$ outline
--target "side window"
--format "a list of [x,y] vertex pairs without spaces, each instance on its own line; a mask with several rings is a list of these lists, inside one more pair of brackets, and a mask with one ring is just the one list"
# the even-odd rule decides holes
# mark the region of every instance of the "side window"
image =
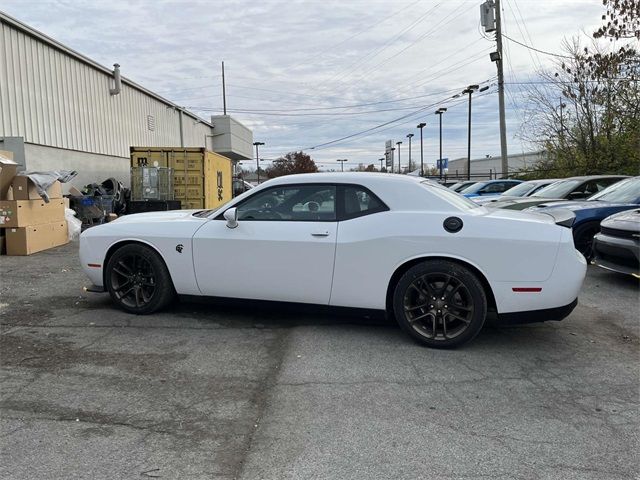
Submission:
[[342,201],[341,210],[343,219],[348,219],[389,210],[387,206],[371,192],[366,188],[358,186],[343,186],[342,189]]
[[336,187],[328,185],[291,185],[272,188],[249,197],[237,207],[239,220],[284,221],[336,221]]
[[485,193],[500,193],[506,190],[505,185],[503,182],[495,182],[497,183],[492,183],[488,185],[482,189]]
[[598,192],[606,188],[611,185],[620,181],[622,179],[616,178],[605,178],[596,181],[597,186],[597,190]]

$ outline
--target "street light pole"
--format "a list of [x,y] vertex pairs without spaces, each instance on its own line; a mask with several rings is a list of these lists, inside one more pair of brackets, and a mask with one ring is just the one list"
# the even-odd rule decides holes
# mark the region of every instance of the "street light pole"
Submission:
[[470,180],[471,156],[471,107],[472,95],[474,91],[478,90],[479,86],[477,85],[471,85],[463,91],[462,94],[468,94],[469,101],[468,102],[468,147],[467,151],[468,155],[467,162],[467,180]]
[[420,176],[423,177],[424,175],[424,166],[423,145],[423,129],[426,125],[426,123],[421,123],[417,125],[417,128],[420,129]]
[[390,149],[391,161],[392,165],[391,166],[391,173],[395,172],[394,171],[394,152],[396,149],[395,147],[391,147]]
[[260,177],[259,158],[259,146],[264,145],[264,142],[254,142],[253,145],[255,146],[256,150],[256,159],[257,171],[256,169],[257,175],[257,180],[258,186],[260,183]]
[[435,114],[439,115],[439,177],[442,181],[443,173],[442,149],[442,114],[446,112],[447,108],[442,107],[436,110]]
[[402,173],[401,170],[401,153],[400,146],[402,143],[402,141],[397,141],[399,142],[396,142],[398,153],[398,173]]
[[411,148],[412,142],[411,144],[412,137],[415,135],[412,133],[407,134],[407,136],[409,140],[409,154],[408,161],[409,165],[408,169],[410,173],[412,171],[411,166],[412,146]]
[[349,160],[347,159],[336,159],[338,160],[336,161],[341,163],[341,172],[344,172],[344,162],[346,162]]

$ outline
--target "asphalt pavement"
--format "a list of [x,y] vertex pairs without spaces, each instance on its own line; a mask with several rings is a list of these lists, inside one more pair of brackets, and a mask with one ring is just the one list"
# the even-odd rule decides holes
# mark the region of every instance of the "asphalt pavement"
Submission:
[[462,479],[493,478],[524,479],[637,479],[640,474],[640,310],[638,281],[591,267],[577,308],[565,321],[513,327],[486,327],[475,341],[455,351],[431,350],[416,344],[387,320],[276,309],[228,307],[209,303],[178,303],[165,312],[146,317],[132,316],[114,308],[107,295],[83,293],[81,287],[87,283],[78,265],[77,243],[27,257],[0,257],[0,478],[5,479]]

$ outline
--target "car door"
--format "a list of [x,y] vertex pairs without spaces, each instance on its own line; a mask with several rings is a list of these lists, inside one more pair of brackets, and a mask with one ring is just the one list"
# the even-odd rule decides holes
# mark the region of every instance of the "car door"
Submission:
[[249,196],[237,205],[238,223],[236,228],[229,228],[221,215],[211,220],[198,230],[193,239],[193,259],[198,285],[202,295],[293,302],[325,304],[329,302],[335,252],[337,227],[336,214],[336,186],[324,184],[274,186]]

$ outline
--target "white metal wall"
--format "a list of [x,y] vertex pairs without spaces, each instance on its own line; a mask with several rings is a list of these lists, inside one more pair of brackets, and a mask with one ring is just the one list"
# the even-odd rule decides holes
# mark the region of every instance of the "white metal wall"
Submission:
[[[110,95],[113,81],[109,74],[84,62],[38,38],[34,38],[0,18],[0,137],[24,137],[25,142],[121,157],[129,157],[129,146],[180,146],[179,110],[124,82],[120,95]],[[183,118],[184,146],[205,146],[205,135],[211,135],[211,127],[186,114]],[[147,115],[154,116],[155,129],[151,131],[148,127]]]

